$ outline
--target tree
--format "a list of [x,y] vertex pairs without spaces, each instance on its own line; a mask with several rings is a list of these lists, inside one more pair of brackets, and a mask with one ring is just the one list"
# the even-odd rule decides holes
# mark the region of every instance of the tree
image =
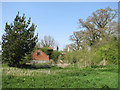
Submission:
[[61,53],[55,50],[54,50],[51,55],[50,58],[54,60],[55,64],[56,62],[57,64],[58,58]]
[[98,50],[100,54],[104,61],[107,61],[109,63],[118,64],[118,40],[116,38],[112,38],[112,40],[111,41],[107,41],[109,42],[99,47]]
[[56,44],[54,38],[53,38],[50,36],[44,36],[44,39],[41,40],[41,46],[44,47],[51,47],[55,48]]
[[[118,22],[116,20],[117,14],[117,10],[114,10],[108,7],[104,9],[98,9],[97,11],[93,12],[91,16],[90,16],[84,21],[81,19],[79,19],[80,29],[80,31],[74,32],[70,37],[70,41],[71,39],[72,43],[66,46],[65,51],[69,46],[70,50],[74,50],[72,52],[68,53],[67,61],[68,60],[75,61],[79,61],[83,59],[85,62],[85,64],[87,60],[93,63],[97,62],[98,61],[102,61],[100,60],[106,61],[104,60],[110,61],[114,63],[118,63],[117,60],[117,53],[116,53],[118,49],[117,50],[118,33]],[[114,40],[116,40],[113,45],[110,43]],[[83,57],[81,57],[75,58],[77,57],[77,54],[80,55]],[[107,48],[107,50],[103,50]],[[114,49],[111,48],[114,47]],[[79,54],[78,52],[79,52],[81,53]],[[112,54],[114,53],[115,55]],[[75,51],[75,53],[73,52]],[[90,58],[87,58],[88,57]]]
[[57,51],[59,51],[59,47],[57,45]]
[[117,16],[117,10],[114,10],[109,7],[105,8],[107,9],[99,9],[91,14],[93,15],[91,16],[89,16],[86,20],[86,21],[81,20],[83,19],[79,19],[80,28],[84,28],[88,33],[86,33],[86,36],[90,36],[88,37],[87,38],[89,42],[89,46],[92,46],[93,45],[101,39],[108,37],[109,32],[111,34],[115,33],[114,32],[113,29],[109,29],[112,28],[110,24],[117,24],[117,21],[116,23],[115,19]]
[[[76,44],[72,43],[67,45],[66,45],[64,49],[64,51],[68,52],[71,51],[77,51],[77,47]],[[68,49],[69,49],[69,50],[68,51]]]
[[88,37],[86,35],[86,31],[82,30],[76,32],[74,32],[73,35],[70,36],[70,40],[74,42],[74,44],[70,44],[69,47],[74,48],[72,49],[77,50],[84,49],[86,45],[86,40],[84,40]]
[[100,44],[99,41],[104,39],[104,42],[106,38],[106,41],[110,39],[112,39],[113,36],[117,36],[118,32],[118,24],[116,20],[115,19],[117,16],[117,10],[114,10],[108,7],[105,9],[99,9],[96,11],[92,13],[92,15],[87,18],[86,21],[84,21],[81,19],[79,19],[80,29],[84,29],[85,30],[81,30],[73,33],[74,34],[70,36],[70,40],[74,42],[68,46],[73,48],[73,50],[87,49],[91,47],[96,45],[96,47]]
[[76,46],[77,50],[79,50],[81,46],[82,36],[81,38],[81,33],[79,32],[74,32],[73,35],[70,36],[70,40],[74,42]]
[[24,57],[25,55],[30,53],[34,48],[37,42],[38,35],[34,35],[34,34],[36,27],[32,22],[31,26],[30,27],[31,18],[28,19],[28,21],[25,20],[26,18],[24,13],[22,17],[20,16],[19,15],[19,11],[15,18],[13,23],[10,24],[6,23],[5,28],[5,32],[2,37],[2,51],[3,49],[2,57],[2,61],[4,62],[8,62],[8,65],[11,66],[19,66],[26,63],[24,60]]
[[40,42],[37,42],[35,48],[37,48],[35,49],[40,48]]

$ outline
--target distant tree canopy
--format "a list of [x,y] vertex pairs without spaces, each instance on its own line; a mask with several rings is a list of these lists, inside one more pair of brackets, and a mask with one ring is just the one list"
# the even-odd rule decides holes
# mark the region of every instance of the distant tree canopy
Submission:
[[13,23],[10,24],[6,23],[5,28],[5,32],[2,37],[2,51],[3,49],[2,56],[2,60],[3,62],[7,62],[9,66],[19,66],[23,64],[25,64],[26,61],[24,59],[25,55],[30,53],[34,48],[37,42],[38,35],[36,35],[34,34],[36,27],[33,23],[31,25],[30,21],[31,23],[31,18],[28,19],[28,21],[25,20],[26,18],[24,13],[23,16],[19,16],[19,11],[15,18],[13,22]]
[[70,40],[74,42],[69,46],[75,47],[73,48],[76,50],[78,50],[90,47],[94,45],[99,42],[99,41],[104,39],[108,40],[112,38],[114,36],[118,38],[117,36],[118,32],[118,22],[115,20],[118,15],[117,14],[117,10],[114,10],[108,7],[104,9],[99,9],[96,11],[92,13],[92,15],[87,18],[86,21],[84,21],[81,19],[79,19],[80,29],[84,29],[73,33],[74,34],[70,36]]
[[118,13],[116,9],[114,10],[109,7],[108,7],[104,9],[98,9],[97,11],[93,12],[91,16],[90,16],[84,21],[81,19],[79,19],[80,31],[77,31],[72,34],[69,39],[73,42],[72,43],[66,46],[64,50],[67,51],[68,46],[72,52],[67,53],[65,56],[65,60],[72,63],[82,63],[86,65],[86,63],[90,64],[91,65],[95,65],[93,64],[100,62],[104,62],[101,60],[103,60],[108,63],[116,64],[120,63],[118,61],[118,24],[117,19]]

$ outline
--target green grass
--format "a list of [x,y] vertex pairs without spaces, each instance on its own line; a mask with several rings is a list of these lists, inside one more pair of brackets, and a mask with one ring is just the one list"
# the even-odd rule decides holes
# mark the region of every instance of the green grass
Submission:
[[43,69],[25,69],[9,67],[5,65],[3,65],[2,82],[2,87],[5,88],[103,88],[101,87],[117,88],[118,86],[118,66],[114,65],[102,67],[100,65],[99,67],[87,68],[81,69],[72,67],[68,68],[64,68],[54,67]]

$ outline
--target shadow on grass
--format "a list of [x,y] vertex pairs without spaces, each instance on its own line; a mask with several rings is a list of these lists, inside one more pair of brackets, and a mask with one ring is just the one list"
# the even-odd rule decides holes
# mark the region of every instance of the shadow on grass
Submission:
[[[52,70],[57,69],[72,69],[70,68],[64,68],[56,66],[57,65],[52,66],[47,64],[43,65],[31,65],[23,64],[25,65],[16,66],[17,67],[15,68],[26,69],[54,69]],[[15,67],[15,66],[10,66],[6,64],[2,64],[2,67]]]
[[59,69],[65,70],[72,69],[70,68],[65,68],[59,67],[55,65],[56,66],[46,65],[24,65],[18,68],[27,69],[46,69],[57,70],[55,69],[61,70]]
[[101,66],[93,65],[92,64],[91,68],[103,68],[107,66],[99,65]]
[[23,65],[17,68],[28,69],[44,69],[51,68],[51,66],[49,65]]

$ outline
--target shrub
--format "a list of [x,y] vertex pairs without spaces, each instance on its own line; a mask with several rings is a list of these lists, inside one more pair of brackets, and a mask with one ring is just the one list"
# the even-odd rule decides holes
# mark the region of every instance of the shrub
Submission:
[[62,54],[58,51],[56,51],[54,50],[51,55],[50,58],[54,60],[55,63],[57,63],[59,55]]
[[48,55],[49,55],[48,50],[48,48],[46,47],[42,48],[40,48],[41,51]]
[[106,44],[100,47],[99,50],[100,53],[102,58],[105,58],[106,61],[107,59],[108,63],[118,64],[118,41],[113,41],[111,42]]

